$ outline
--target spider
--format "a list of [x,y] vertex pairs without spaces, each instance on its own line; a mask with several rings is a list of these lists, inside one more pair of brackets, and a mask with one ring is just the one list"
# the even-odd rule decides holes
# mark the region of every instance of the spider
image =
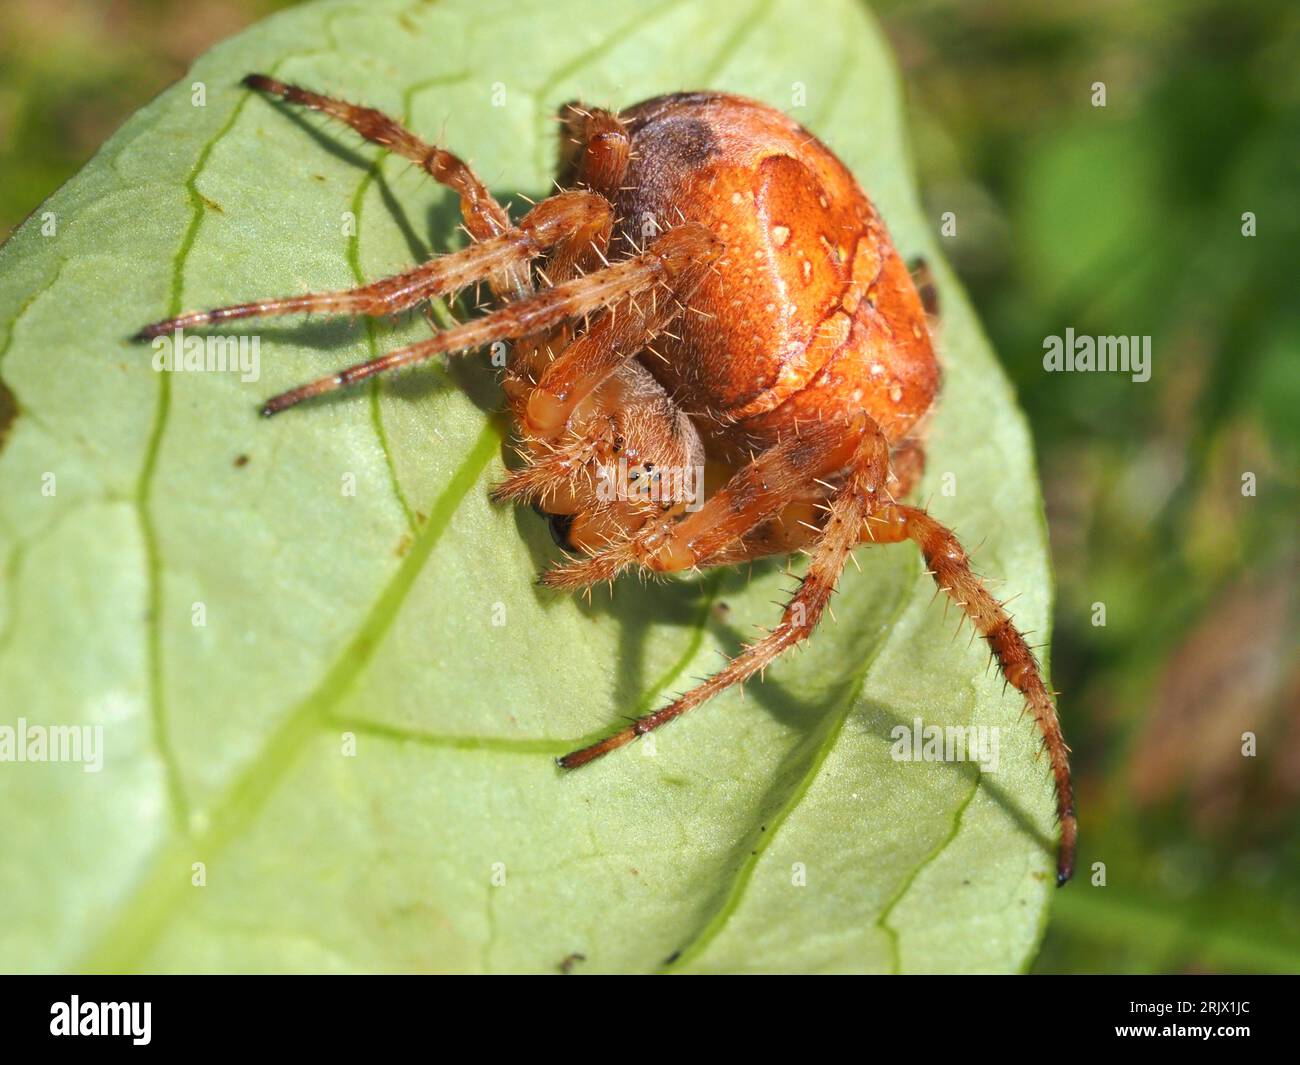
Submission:
[[[778,624],[706,681],[601,741],[558,759],[565,770],[582,766],[677,718],[723,690],[750,678],[812,633],[855,546],[910,541],[918,546],[936,583],[969,617],[1039,726],[1054,774],[1060,827],[1057,882],[1072,875],[1077,832],[1068,757],[1052,697],[1026,639],[977,576],[956,536],[922,509],[903,503],[924,469],[924,417],[937,396],[940,378],[923,299],[870,200],[835,154],[788,116],[755,100],[714,92],[675,93],[645,101],[619,113],[570,104],[561,109],[560,189],[514,222],[470,167],[453,153],[425,142],[382,113],[254,73],[243,85],[329,116],[412,162],[457,193],[470,246],[351,290],[270,299],[181,315],[141,329],[139,340],[231,319],[300,313],[392,315],[485,281],[496,301],[495,309],[424,340],[276,395],[261,410],[267,416],[371,377],[448,354],[510,341],[503,383],[523,465],[494,490],[495,499],[530,503],[547,515],[568,559],[542,575],[542,584],[561,589],[585,589],[635,568],[656,573],[702,569],[802,551],[811,559]],[[703,483],[681,473],[705,468]]]

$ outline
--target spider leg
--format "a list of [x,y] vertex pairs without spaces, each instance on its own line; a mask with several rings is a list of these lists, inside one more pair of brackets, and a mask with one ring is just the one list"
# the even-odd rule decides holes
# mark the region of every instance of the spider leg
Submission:
[[[618,195],[630,153],[630,138],[617,116],[601,111],[589,112],[570,104],[560,111],[563,124],[560,142],[560,186],[587,188],[613,202]],[[555,352],[564,349],[572,339],[573,330],[564,325],[558,329],[519,339],[514,345],[502,384],[516,414]],[[605,256],[613,226],[607,225],[586,239],[575,239],[558,248],[547,263],[544,277],[552,285],[609,263]]]
[[[859,532],[860,543],[883,544],[913,540],[921,550],[934,581],[973,622],[978,632],[987,640],[1005,678],[1022,695],[1043,736],[1055,779],[1061,837],[1058,858],[1058,883],[1065,883],[1073,873],[1077,835],[1068,754],[1054,705],[1034,655],[1002,604],[993,597],[970,566],[969,557],[953,533],[920,509],[889,502],[876,513],[865,516]],[[814,508],[803,502],[788,504],[777,517],[705,561],[704,565],[726,565],[806,549],[819,535],[809,516]],[[924,452],[919,442],[903,443],[894,448],[893,463],[900,482],[894,494],[902,496],[910,492],[924,464]]]
[[268,417],[308,399],[350,385],[388,371],[414,365],[445,353],[480,347],[494,341],[527,336],[608,307],[629,296],[652,289],[663,282],[671,285],[684,273],[709,266],[721,252],[721,242],[700,224],[687,224],[662,235],[640,255],[514,301],[482,317],[442,332],[428,340],[350,367],[271,398],[262,409]]
[[759,673],[784,651],[805,639],[816,626],[835,589],[844,564],[857,543],[862,522],[883,503],[881,490],[888,475],[889,450],[887,441],[874,423],[867,418],[856,433],[848,434],[854,443],[849,476],[831,499],[827,521],[814,548],[807,573],[785,609],[780,623],[760,640],[744,648],[727,666],[665,707],[638,719],[631,725],[597,743],[564,756],[558,761],[562,768],[574,769],[618,748],[684,714],[720,692]]
[[261,74],[251,73],[242,80],[243,85],[328,116],[350,127],[367,140],[383,146],[418,165],[437,181],[460,194],[466,227],[476,240],[482,240],[505,232],[510,226],[508,215],[468,164],[453,153],[427,143],[381,111],[334,98]]
[[891,459],[891,471],[896,482],[891,481],[890,490],[895,499],[904,499],[914,491],[924,473],[926,461],[925,445],[918,439],[910,438],[893,444]]
[[[242,79],[245,86],[324,114],[350,127],[363,137],[417,164],[436,181],[458,193],[465,226],[475,240],[480,241],[503,234],[510,228],[509,216],[469,165],[453,153],[426,142],[381,111],[323,95],[296,85],[287,84],[267,75],[252,73]],[[527,270],[508,268],[493,276],[491,288],[502,298],[520,298],[533,288]]]
[[683,512],[702,495],[705,451],[697,428],[644,366],[632,358],[618,368],[578,404],[558,438],[548,439],[523,433],[524,466],[494,490],[494,499],[530,502],[552,517],[552,532],[562,548],[590,555],[626,542],[650,521],[667,519]]
[[[693,424],[635,357],[681,310],[672,299],[659,299],[653,314],[649,298],[622,300],[552,360],[514,407],[528,461],[493,490],[494,500],[541,503],[547,511],[576,514],[589,509],[593,500],[633,502],[631,526],[624,522],[625,535],[643,524],[651,509],[646,502],[689,502],[695,495],[696,472],[703,466],[703,446]],[[568,546],[590,543],[602,548],[608,540],[586,536],[582,530],[591,522],[593,535],[615,514],[590,515],[581,513]],[[675,290],[686,300],[701,271],[683,277]]]
[[670,518],[647,524],[635,537],[588,557],[551,570],[542,576],[544,585],[571,589],[610,580],[637,564],[656,571],[675,571],[701,566],[801,495],[809,479],[849,466],[862,437],[880,432],[864,412],[848,425],[843,422],[813,422],[764,451],[740,469],[697,510],[678,519]]
[[472,283],[533,260],[553,247],[572,257],[575,243],[581,248],[610,227],[613,212],[607,201],[592,192],[564,192],[540,203],[525,215],[518,226],[457,252],[437,256],[410,270],[351,289],[268,299],[189,313],[143,327],[133,339],[146,339],[170,333],[175,329],[196,327],[229,320],[303,313],[386,315],[402,312],[431,297],[457,291]]
[[656,339],[662,331],[684,312],[686,302],[703,279],[708,263],[696,263],[681,273],[670,286],[667,281],[627,296],[574,341],[543,370],[522,411],[523,429],[533,437],[554,439],[565,430],[573,413],[583,400]]
[[1055,779],[1060,836],[1057,873],[1058,884],[1064,884],[1073,874],[1077,836],[1077,827],[1068,754],[1055,706],[1034,654],[1002,604],[996,600],[970,566],[969,556],[954,533],[921,509],[900,504],[887,506],[864,522],[859,535],[864,542],[887,543],[911,540],[919,547],[936,584],[963,610],[989,645],[1007,682],[1021,693],[1040,730]]
[[[807,550],[820,534],[829,486],[823,482],[814,482],[800,498],[793,499],[769,519],[757,526],[740,541],[735,542],[701,562],[703,566],[730,566],[774,556],[784,556]],[[905,498],[911,494],[924,471],[925,453],[923,444],[915,438],[892,444],[889,476],[886,488],[889,497],[895,500]],[[864,532],[863,539],[868,540],[869,536]]]
[[560,182],[567,187],[585,187],[614,200],[626,174],[631,155],[631,135],[617,114],[598,108],[587,108],[578,103],[572,102],[561,107]]

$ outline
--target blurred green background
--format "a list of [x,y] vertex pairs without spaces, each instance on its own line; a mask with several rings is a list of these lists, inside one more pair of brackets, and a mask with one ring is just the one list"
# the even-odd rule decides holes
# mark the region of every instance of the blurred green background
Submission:
[[[1052,668],[1075,758],[1082,832],[1081,875],[1057,896],[1036,972],[1300,971],[1300,672],[1296,650],[1300,431],[1300,301],[1296,298],[1300,216],[1300,6],[1292,1],[1089,0],[1063,5],[1019,0],[882,0],[874,5],[895,48],[908,96],[908,119],[922,196],[933,219],[954,211],[958,233],[945,241],[1033,423],[1059,581]],[[0,237],[77,170],[128,115],[175,79],[209,45],[287,3],[270,0],[9,0],[0,41]],[[1145,384],[1114,374],[1047,374],[1042,370],[1043,339],[1071,327],[1080,335],[1151,335],[1153,374]],[[1242,757],[1242,732],[1258,736],[1258,756]],[[1105,862],[1106,888],[1090,886],[1091,864]],[[1096,81],[1106,84],[1106,107],[1091,104]],[[1242,235],[1244,212],[1255,214],[1257,236]],[[1258,479],[1256,495],[1242,495],[1246,472]],[[1105,604],[1106,625],[1093,625],[1096,603]]]

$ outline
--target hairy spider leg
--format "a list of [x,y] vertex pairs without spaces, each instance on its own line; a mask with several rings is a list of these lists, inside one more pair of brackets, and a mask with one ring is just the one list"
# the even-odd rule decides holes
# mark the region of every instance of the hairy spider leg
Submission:
[[[517,424],[523,427],[521,453],[526,465],[494,490],[494,498],[561,506],[559,513],[577,513],[577,501],[567,503],[556,495],[564,492],[564,477],[591,475],[592,464],[616,442],[612,427],[620,401],[633,403],[646,416],[661,403],[658,389],[648,386],[648,374],[626,361],[605,380],[594,382],[577,418],[573,416],[580,403],[573,403],[563,443],[554,432],[528,433],[525,423],[532,393],[553,362],[568,351],[575,338],[575,323],[567,322],[554,329],[521,339],[513,345],[502,384]],[[561,108],[560,179],[561,187],[589,189],[607,196],[621,184],[630,156],[630,139],[617,117],[609,112],[589,112],[572,103]],[[573,243],[574,254],[555,254],[547,264],[542,278],[554,285],[609,263],[605,256],[613,225],[596,232],[586,244]],[[634,343],[633,323],[627,323],[619,342]],[[583,485],[567,495],[591,497],[590,485]],[[617,321],[628,308],[615,304],[611,313]],[[663,424],[666,429],[675,421],[671,410]],[[638,345],[644,348],[652,339],[647,333]],[[641,417],[634,420],[647,426],[654,419]],[[592,417],[599,410],[609,416]],[[598,328],[609,331],[612,322]]]
[[[608,458],[624,449],[613,440],[603,441],[596,435],[637,405],[645,416],[638,420],[638,450],[686,457],[687,445],[663,440],[663,434],[681,435],[681,417],[659,385],[639,366],[633,374],[620,373],[685,310],[685,305],[711,266],[709,257],[685,264],[674,278],[626,296],[599,317],[547,365],[516,409],[521,431],[531,450],[527,464],[494,489],[494,499],[555,502],[569,480],[595,458]],[[652,433],[661,446],[653,447],[645,437]]]
[[560,108],[561,133],[559,173],[561,184],[567,187],[583,187],[602,194],[611,199],[615,198],[626,174],[631,157],[631,138],[625,125],[617,114],[603,109],[586,107],[572,101]]
[[[996,600],[970,566],[969,557],[953,532],[920,509],[890,502],[863,520],[858,538],[862,544],[888,544],[911,540],[917,544],[936,583],[971,620],[988,644],[1005,678],[1023,697],[1040,730],[1055,780],[1061,838],[1058,850],[1058,885],[1067,882],[1073,874],[1077,837],[1077,826],[1068,758],[1056,710],[1035,657],[1003,605]],[[807,550],[821,534],[811,515],[818,507],[797,500],[738,542],[699,563],[704,567],[728,565]],[[925,464],[922,445],[913,441],[895,447],[892,462],[899,482],[894,494],[905,497],[913,488]]]
[[[603,740],[558,759],[561,767],[569,769],[580,767],[677,718],[722,691],[759,673],[782,653],[810,636],[833,594],[843,568],[858,539],[862,522],[884,503],[882,490],[889,473],[889,444],[879,429],[864,413],[852,430],[844,433],[853,443],[850,473],[829,502],[829,514],[814,547],[809,568],[775,628],[753,644],[747,646],[719,672],[664,707],[645,716]],[[777,445],[736,476],[744,479],[723,500],[713,516],[719,526],[734,526],[717,535],[730,536],[740,523],[735,521],[736,504],[757,497],[759,481],[754,472],[781,473],[775,466],[787,466],[784,472],[805,478],[817,475],[829,462],[842,467],[846,458],[838,447],[782,451],[781,463],[764,462],[783,445]],[[697,540],[658,556],[657,561],[684,562]],[[809,443],[831,439],[830,434],[808,434]],[[709,509],[705,508],[676,524],[677,530]],[[719,537],[708,535],[715,525],[700,531],[712,543]]]
[[[921,509],[887,501],[877,512],[865,515],[859,530],[860,544],[916,543],[937,586],[970,618],[978,633],[987,641],[1005,679],[1022,696],[1041,733],[1054,777],[1061,837],[1058,849],[1057,882],[1064,885],[1073,874],[1077,841],[1077,826],[1068,756],[1056,709],[1036,658],[1004,605],[995,599],[970,565],[969,556],[953,532]],[[808,505],[791,504],[779,515],[783,519],[776,530],[770,522],[742,542],[703,561],[702,566],[728,565],[778,554],[804,550],[817,542],[821,531],[807,519]]]
[[1077,827],[1068,754],[1055,706],[1034,654],[1003,605],[994,598],[970,566],[969,556],[953,532],[921,509],[899,504],[886,507],[863,523],[860,535],[863,542],[884,543],[911,541],[917,545],[935,582],[970,619],[987,643],[1009,685],[1020,692],[1041,733],[1054,778],[1061,837],[1058,849],[1057,882],[1063,885],[1073,874],[1077,837]]
[[408,271],[350,289],[269,299],[189,313],[145,326],[134,339],[146,339],[189,328],[228,320],[305,313],[388,315],[404,311],[432,297],[457,291],[476,281],[490,278],[513,266],[530,262],[553,248],[571,257],[578,253],[573,244],[587,245],[595,234],[609,231],[613,211],[604,197],[585,191],[564,192],[539,204],[522,218],[518,226],[456,252],[437,256]]
[[[465,227],[476,241],[481,241],[504,233],[511,227],[508,214],[469,165],[455,154],[424,141],[382,111],[329,97],[266,75],[254,73],[246,76],[242,82],[245,86],[326,115],[350,127],[367,140],[385,147],[418,165],[435,180],[458,193]],[[515,267],[509,267],[494,278],[493,291],[504,298],[520,298],[532,289],[529,272]]]
[[[602,111],[589,112],[571,104],[561,109],[560,166],[561,187],[591,190],[611,201],[624,177],[630,156],[630,139],[616,115]],[[565,349],[573,338],[574,332],[570,324],[566,323],[557,329],[520,340],[513,347],[502,386],[516,414],[520,413],[530,391],[556,353]],[[549,284],[558,284],[608,263],[605,256],[611,235],[613,209],[611,205],[611,224],[591,233],[588,241],[576,240],[556,252],[547,264],[542,278]]]
[[344,369],[271,398],[263,407],[264,415],[274,415],[305,400],[357,383],[382,373],[417,364],[442,354],[481,347],[494,341],[530,335],[568,320],[577,319],[665,282],[671,284],[684,271],[696,269],[701,261],[712,262],[720,253],[720,243],[705,226],[690,224],[666,232],[641,254],[592,273],[511,302],[485,316],[437,334],[433,338]]
[[[700,563],[701,567],[729,566],[806,551],[819,535],[827,500],[833,494],[835,486],[827,480],[818,479],[807,484],[801,493],[793,496],[784,508],[756,527],[741,540],[732,543]],[[908,497],[919,482],[925,467],[925,448],[918,440],[911,439],[892,445],[889,475],[885,490],[889,499],[896,500]]]
[[572,589],[612,580],[628,569],[639,566],[659,572],[678,571],[697,567],[783,509],[794,495],[813,478],[848,467],[864,434],[880,432],[864,411],[847,424],[841,421],[810,422],[766,450],[735,472],[699,509],[678,518],[670,517],[647,525],[633,538],[586,558],[553,568],[542,575],[543,585]]

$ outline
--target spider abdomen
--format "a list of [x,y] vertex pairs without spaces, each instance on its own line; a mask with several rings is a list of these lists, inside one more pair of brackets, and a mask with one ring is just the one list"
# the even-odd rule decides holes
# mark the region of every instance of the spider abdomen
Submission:
[[622,114],[631,136],[631,161],[616,202],[619,253],[629,253],[660,230],[685,221],[702,222],[727,244],[725,254],[694,296],[674,335],[661,341],[664,358],[646,357],[644,363],[686,409],[703,412],[709,421],[730,428],[712,436],[725,452],[728,437],[746,448],[775,440],[798,420],[865,409],[891,440],[902,440],[933,401],[940,381],[921,300],[880,218],[851,174],[826,146],[782,112],[752,100],[724,94],[690,93],[647,100]]

